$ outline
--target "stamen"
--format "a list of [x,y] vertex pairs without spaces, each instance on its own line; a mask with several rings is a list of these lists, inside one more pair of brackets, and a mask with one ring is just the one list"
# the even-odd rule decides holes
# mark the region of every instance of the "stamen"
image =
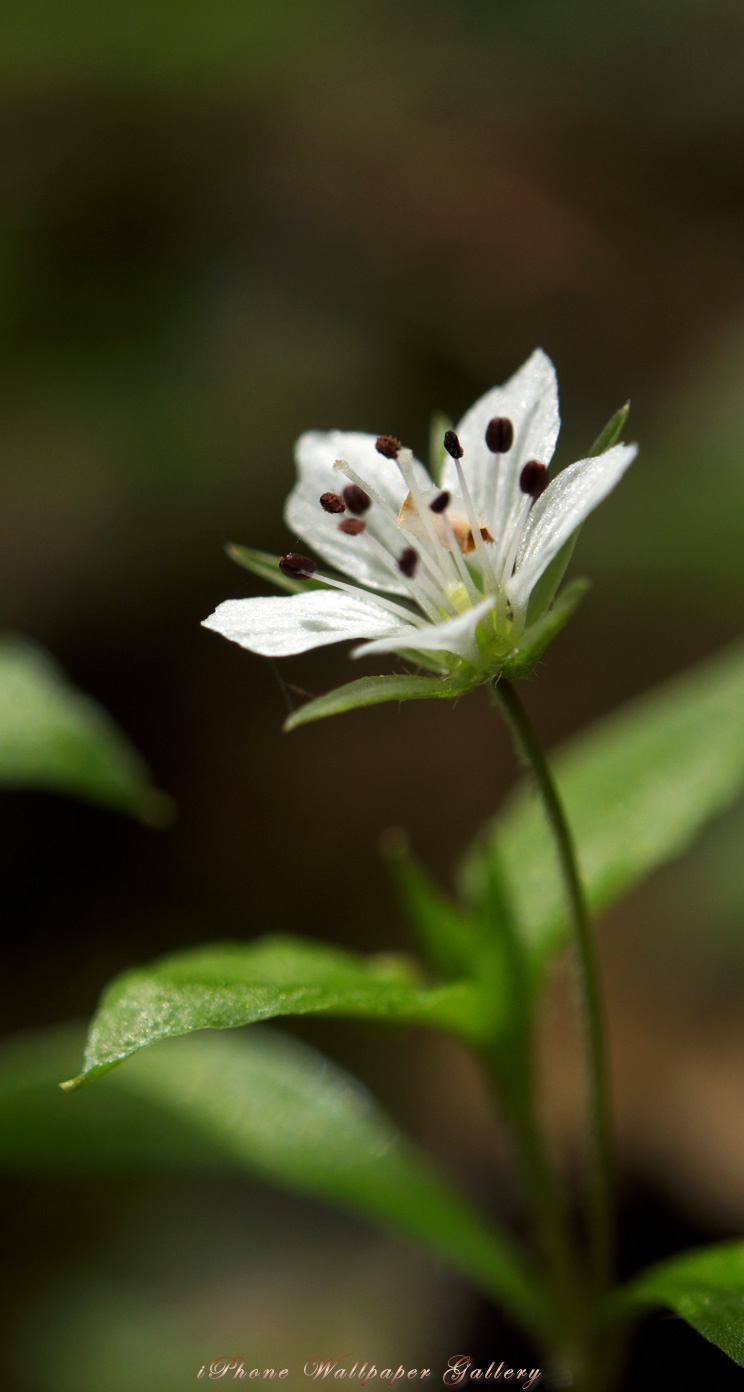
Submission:
[[[508,558],[510,552],[514,558],[517,554],[513,544],[513,529],[515,525],[523,526],[526,515],[525,511],[517,512],[521,521],[506,530],[503,525],[514,513],[517,500],[514,496],[513,475],[506,479],[506,471],[499,467],[496,497],[491,515],[497,525],[498,543],[495,567],[507,579],[511,573],[514,561],[511,566],[504,566],[504,558]],[[515,463],[525,451],[531,426],[539,409],[541,399],[537,396],[516,427],[513,459]],[[537,461],[529,461],[525,468]],[[505,517],[500,516],[503,509]]]
[[[384,519],[389,524],[397,539],[402,534],[405,538],[415,539],[398,514],[395,513],[390,504],[376,489],[360,476],[348,462],[338,458],[334,463],[334,471],[343,474],[366,492],[376,504],[374,516],[378,524]],[[452,577],[443,575],[443,563],[447,553],[427,527],[426,534],[432,542],[432,548],[424,552],[420,559],[431,577],[432,583],[437,587],[436,604],[444,603],[446,608],[451,608],[442,587]],[[412,459],[410,452],[401,448],[403,459],[403,465],[396,461],[408,487],[411,488],[410,473],[406,473],[403,466]],[[384,544],[380,542],[394,567],[395,562],[389,551],[391,543],[389,538]]]
[[443,442],[445,448],[452,458],[456,460],[462,457],[464,452],[457,435],[454,430],[449,429],[445,432]]
[[479,603],[482,597],[477,590],[469,570],[465,562],[450,520],[446,513],[442,516],[442,521],[452,557],[461,580],[465,587],[472,604]]
[[[455,616],[457,611],[443,593],[439,584],[428,576],[423,565],[418,570],[415,580],[406,576],[411,596],[432,622],[436,623],[440,621],[443,607]],[[366,545],[374,547],[378,552],[386,567],[394,576],[397,570],[404,574],[398,565],[397,559],[368,526],[366,536]],[[421,559],[415,552],[417,561]],[[374,516],[379,517],[379,511]]]
[[363,533],[366,529],[366,524],[362,519],[348,518],[338,523],[338,530],[348,535],[355,536]]
[[521,472],[519,482],[523,496],[515,517],[509,546],[504,561],[502,573],[502,584],[506,584],[512,574],[525,524],[534,500],[544,492],[549,483],[548,466],[536,460],[530,460],[524,466]]
[[376,449],[380,454],[389,459],[396,459],[402,447],[401,442],[394,437],[387,435],[381,435],[376,442]]
[[362,600],[367,603],[371,603],[386,610],[399,620],[416,628],[424,627],[427,621],[414,611],[385,598],[379,594],[318,573],[315,578],[325,585],[342,591]]
[[336,459],[333,467],[335,472],[344,474],[345,476],[359,487],[360,491],[365,493],[376,503],[385,509],[386,505],[381,495],[370,485],[364,481],[353,467],[345,459]]
[[398,567],[402,574],[408,579],[412,579],[416,572],[418,561],[418,555],[414,548],[408,547],[403,550],[398,560]]
[[279,558],[279,568],[282,573],[289,578],[308,578],[314,575],[317,569],[317,564],[311,559],[299,553],[291,552]]
[[455,457],[455,463],[462,497],[465,507],[467,517],[475,544],[475,548],[485,587],[490,588],[494,593],[498,586],[486,550],[484,538],[465,479],[463,469],[459,459]]
[[[430,554],[439,570],[439,578],[445,590],[451,575],[447,575],[446,558],[448,553],[440,544],[429,508],[427,505],[413,467],[413,457],[410,449],[401,449],[397,462],[401,474],[408,488],[417,513],[431,546]],[[406,503],[402,506],[405,510]]]
[[498,417],[492,419],[486,428],[485,439],[488,449],[495,454],[507,453],[512,448],[514,437],[514,431],[512,421],[506,417]]
[[430,504],[430,510],[436,514],[440,514],[446,510],[449,504],[451,496],[449,492],[445,490],[438,495]]
[[506,585],[513,572],[520,543],[528,516],[533,505],[533,500],[531,494],[523,494],[509,535],[509,541],[501,571],[502,585]]
[[520,487],[523,493],[528,494],[535,500],[544,492],[548,485],[548,467],[536,460],[530,460],[524,466],[520,475]]
[[343,489],[343,500],[351,512],[357,515],[361,515],[368,510],[371,504],[371,498],[361,487],[355,484],[351,484]]
[[[498,532],[503,532],[504,491],[507,486],[506,472],[499,459],[493,459],[490,466],[490,477],[488,481],[488,513]],[[512,448],[514,441],[514,429],[512,421],[506,417],[495,417],[489,422],[485,434],[485,441],[488,449],[497,456],[507,453]],[[500,557],[504,537],[500,537],[498,552]],[[494,564],[494,570],[498,570],[498,559]]]
[[343,498],[338,494],[331,492],[327,492],[320,496],[320,503],[325,512],[332,514],[338,514],[346,511],[346,505]]

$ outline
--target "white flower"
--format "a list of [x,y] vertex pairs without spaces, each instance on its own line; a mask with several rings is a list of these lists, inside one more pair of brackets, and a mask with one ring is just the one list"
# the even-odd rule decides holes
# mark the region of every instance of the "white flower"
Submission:
[[367,639],[352,655],[396,651],[437,672],[452,673],[473,684],[503,670],[544,617],[555,595],[570,541],[586,517],[613,488],[635,456],[637,447],[617,444],[598,455],[573,463],[548,483],[548,471],[560,426],[555,371],[549,358],[538,349],[508,382],[484,395],[445,438],[446,460],[439,483],[396,440],[357,433],[305,433],[296,444],[298,479],[285,507],[287,526],[332,570],[329,575],[306,555],[293,550],[278,563],[289,583],[312,580],[312,586],[288,596],[240,599],[223,602],[204,624],[250,650],[268,656],[285,656],[346,639]]

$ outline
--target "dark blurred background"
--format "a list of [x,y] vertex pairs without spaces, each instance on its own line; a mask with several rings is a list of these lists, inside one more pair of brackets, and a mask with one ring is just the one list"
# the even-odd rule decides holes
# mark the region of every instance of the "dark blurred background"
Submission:
[[[4,1022],[9,1032],[90,1015],[102,985],[124,966],[188,944],[286,930],[371,950],[409,944],[378,854],[379,833],[395,822],[442,880],[516,777],[507,739],[481,693],[462,703],[376,708],[283,736],[285,705],[361,674],[341,649],[271,665],[198,627],[219,601],[260,590],[223,555],[225,540],[286,550],[281,508],[293,479],[292,442],[307,427],[394,432],[424,456],[435,407],[455,418],[541,344],[558,366],[564,423],[557,462],[582,456],[610,413],[630,396],[640,461],[583,533],[573,569],[593,576],[594,589],[526,692],[533,715],[549,744],[726,643],[740,625],[744,407],[744,11],[730,0],[633,0],[611,7],[580,0],[273,0],[25,3],[4,14],[0,66],[3,161],[0,225],[1,438],[4,463],[0,539],[2,626],[38,639],[124,726],[181,809],[175,826],[159,834],[62,798],[10,793],[0,800],[7,935]],[[67,1180],[21,1183],[9,1375],[22,1392],[177,1391],[226,1343],[275,1361],[290,1338],[310,1357],[309,1336],[383,1349],[405,1327],[422,1357],[450,1333],[454,1346],[484,1331],[469,1294],[428,1261],[327,1213],[246,1187],[127,1179],[124,1186]],[[739,1232],[744,1216],[744,949],[740,932],[742,814],[720,821],[688,861],[663,873],[601,927],[617,1079],[618,1128],[629,1225],[628,1266],[694,1240]],[[489,1128],[479,1083],[463,1051],[434,1039],[315,1022],[300,1031],[370,1082],[393,1114],[486,1202],[502,1142]],[[568,992],[559,981],[546,1013],[547,1105],[557,1141],[570,1158],[577,1148],[577,1084]],[[668,1321],[640,1347],[628,1387],[653,1387],[673,1356]],[[669,1386],[705,1386],[686,1353]]]

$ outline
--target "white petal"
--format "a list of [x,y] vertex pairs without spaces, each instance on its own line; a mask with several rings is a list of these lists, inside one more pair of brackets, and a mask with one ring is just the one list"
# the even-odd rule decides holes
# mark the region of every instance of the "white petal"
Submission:
[[419,629],[397,630],[388,636],[354,649],[351,655],[357,657],[370,653],[413,649],[421,651],[446,651],[463,658],[476,667],[479,663],[480,652],[475,636],[476,627],[496,602],[493,597],[488,597],[473,608],[454,618],[436,625],[429,624]]
[[[401,629],[400,623],[371,599],[367,602],[339,591],[314,590],[291,596],[260,597],[226,601],[202,624],[251,651],[266,656],[287,656],[339,641],[384,634]],[[412,624],[411,632],[414,636],[418,631]]]
[[[503,386],[491,389],[467,412],[456,430],[464,451],[462,464],[478,517],[489,529],[498,547],[499,557],[506,554],[513,524],[522,500],[519,478],[524,463],[532,458],[548,465],[552,457],[560,427],[557,379],[551,359],[539,348]],[[506,417],[511,420],[514,430],[514,442],[510,452],[497,458],[489,450],[485,442],[486,427],[493,417]],[[451,491],[457,491],[457,478],[454,462],[447,460],[441,485]],[[498,487],[494,487],[496,469],[499,475]]]
[[[285,520],[289,528],[330,565],[368,586],[388,592],[408,594],[407,587],[395,565],[395,559],[407,543],[397,530],[396,519],[408,491],[396,463],[379,454],[375,447],[376,436],[359,433],[334,431],[326,433],[308,432],[299,437],[295,449],[298,479],[285,507]],[[386,511],[374,502],[363,518],[369,528],[393,553],[389,567],[369,535],[349,536],[339,530],[340,516],[325,513],[318,501],[324,492],[341,493],[348,480],[333,467],[337,459],[345,459],[388,506]],[[414,461],[418,474],[429,491],[433,487],[423,466]]]
[[507,592],[514,605],[521,608],[526,602],[535,583],[564,544],[590,513],[615,486],[637,454],[637,446],[620,444],[600,455],[576,462],[558,474],[534,505],[529,515],[517,556],[515,573],[506,586]]

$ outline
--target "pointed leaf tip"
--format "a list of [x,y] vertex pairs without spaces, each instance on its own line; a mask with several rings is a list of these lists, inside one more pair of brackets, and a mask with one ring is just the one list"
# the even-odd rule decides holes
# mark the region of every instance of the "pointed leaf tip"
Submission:
[[734,1241],[683,1253],[643,1272],[621,1295],[624,1300],[636,1303],[664,1305],[672,1309],[704,1337],[723,1351],[740,1367],[744,1367],[744,1338],[742,1316],[744,1305],[744,1242]]
[[417,965],[408,958],[384,953],[369,957],[321,943],[282,937],[266,937],[247,944],[229,943],[185,951],[124,973],[107,987],[89,1031],[83,1073],[61,1085],[69,1092],[112,1069],[138,1050],[158,1041],[199,1030],[230,1029],[278,1016],[321,1013],[410,1023],[416,1021],[452,1030],[469,1038],[478,1037],[482,1024],[475,999],[466,982],[430,987],[422,983]]

